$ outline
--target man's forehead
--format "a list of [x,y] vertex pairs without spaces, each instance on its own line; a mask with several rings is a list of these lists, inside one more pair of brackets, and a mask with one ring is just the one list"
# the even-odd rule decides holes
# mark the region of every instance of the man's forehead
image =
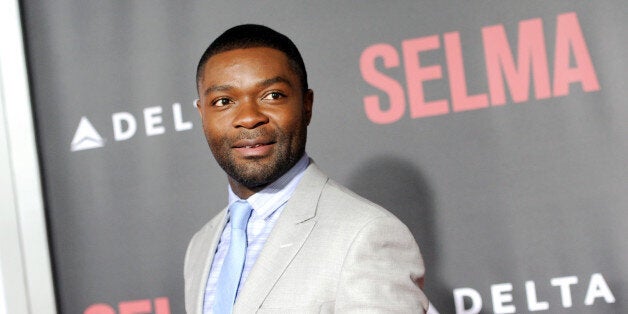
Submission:
[[245,59],[251,58],[262,59],[261,61],[266,58],[275,57],[287,61],[289,60],[287,54],[280,50],[271,47],[261,46],[252,47],[236,48],[222,51],[213,55],[208,59],[207,63],[214,62],[223,62],[226,60],[231,60],[241,58]]
[[[282,81],[291,85],[299,84],[299,78],[297,73],[284,52],[270,47],[251,47],[234,49],[218,53],[209,58],[203,68],[199,83],[203,85],[213,84],[226,78],[225,76],[235,77],[242,73],[242,71],[249,68],[253,72],[266,72],[264,77],[260,77],[259,81],[272,79],[278,82],[277,77],[281,78]],[[297,81],[291,83],[292,79]],[[248,66],[255,65],[252,67]]]

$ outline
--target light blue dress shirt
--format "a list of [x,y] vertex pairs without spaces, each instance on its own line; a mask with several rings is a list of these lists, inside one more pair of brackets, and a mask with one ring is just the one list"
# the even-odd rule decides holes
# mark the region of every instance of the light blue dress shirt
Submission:
[[[309,164],[309,156],[305,155],[287,172],[277,180],[247,199],[253,208],[253,211],[247,225],[247,253],[238,291],[239,292],[252,268],[277,220],[301,179],[305,170]],[[218,280],[224,259],[227,253],[230,242],[231,223],[228,221],[224,228],[212,262],[211,268],[205,290],[203,314],[211,314],[214,302],[216,285]],[[239,200],[229,185],[229,206]]]

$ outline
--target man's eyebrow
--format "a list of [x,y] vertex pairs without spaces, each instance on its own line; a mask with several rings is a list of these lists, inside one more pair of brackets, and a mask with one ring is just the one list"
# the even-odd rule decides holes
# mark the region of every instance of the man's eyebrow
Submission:
[[207,95],[212,92],[221,91],[225,91],[233,89],[233,86],[231,85],[211,85],[213,86],[209,86],[204,92],[204,95]]
[[258,83],[257,84],[258,87],[267,87],[273,84],[278,83],[284,83],[291,87],[293,87],[292,86],[291,82],[287,79],[280,76],[275,76],[277,77],[270,78],[262,81]]

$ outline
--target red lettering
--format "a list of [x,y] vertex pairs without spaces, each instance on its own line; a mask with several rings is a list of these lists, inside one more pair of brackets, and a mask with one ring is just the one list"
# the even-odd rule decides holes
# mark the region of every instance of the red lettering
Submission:
[[[118,306],[119,314],[149,314],[153,313],[150,299],[146,299],[144,300],[136,300],[120,302]],[[85,310],[83,314],[116,314],[116,312],[110,305],[102,303],[92,305]],[[170,308],[169,299],[166,297],[162,297],[154,299],[155,314],[170,314]]]
[[[569,94],[569,84],[576,82],[581,82],[583,91],[588,92],[600,90],[600,86],[589,53],[576,13],[571,12],[558,15],[557,20],[554,68],[554,83],[553,90],[554,96],[563,96]],[[570,68],[570,50],[572,50],[576,65],[576,68]]]
[[149,299],[143,300],[137,300],[121,302],[119,304],[119,314],[148,314],[152,313],[152,308],[151,303]]
[[374,123],[383,124],[388,124],[398,121],[403,115],[405,111],[405,98],[402,86],[395,80],[383,74],[376,69],[375,62],[377,58],[382,58],[385,68],[399,67],[400,63],[399,56],[395,48],[387,44],[377,44],[367,48],[362,54],[360,60],[360,69],[364,80],[373,86],[386,92],[390,102],[389,109],[383,110],[378,95],[372,95],[364,97],[364,106],[367,117]]
[[423,51],[438,49],[440,46],[439,40],[437,35],[406,40],[402,42],[403,55],[404,57],[408,100],[410,107],[410,113],[412,118],[419,118],[445,114],[449,112],[448,101],[443,99],[429,102],[425,101],[423,82],[442,78],[442,70],[440,65],[421,67],[419,53]]
[[502,69],[512,97],[515,103],[527,101],[529,97],[530,71],[532,70],[536,98],[541,99],[551,97],[547,58],[544,38],[542,20],[537,18],[519,22],[517,63],[516,67],[503,25],[488,26],[482,29],[483,40],[489,89],[492,105],[502,105],[506,103],[502,74]]
[[486,94],[468,95],[467,92],[467,86],[462,53],[460,36],[458,32],[452,32],[444,34],[444,44],[448,69],[448,74],[450,83],[450,87],[452,107],[454,112],[479,109],[488,107],[488,100]]
[[[469,93],[466,77],[460,33],[455,31],[443,34],[444,50],[448,74],[452,111],[457,112],[481,109],[490,106],[506,105],[508,92],[514,103],[529,101],[532,88],[536,99],[545,99],[550,97],[568,95],[571,84],[580,83],[584,92],[599,91],[600,86],[586,42],[575,12],[557,15],[554,58],[553,83],[550,79],[546,45],[542,18],[523,20],[518,23],[516,52],[511,49],[504,25],[500,24],[481,28],[488,87],[488,92],[475,94]],[[422,118],[450,113],[449,99],[426,100],[426,96],[424,82],[442,79],[442,68],[440,64],[426,66],[421,64],[421,52],[436,50],[440,48],[440,40],[438,35],[402,40],[402,53],[405,72],[407,100],[411,119]],[[406,110],[406,100],[403,87],[397,80],[378,71],[375,65],[376,60],[381,58],[386,69],[400,66],[400,56],[393,46],[382,43],[368,47],[360,57],[360,67],[362,75],[366,82],[386,93],[391,101],[389,107],[383,106],[378,95],[370,95],[363,98],[367,117],[375,123],[384,124],[396,122],[403,116]]]
[[170,314],[170,310],[169,299],[166,297],[160,297],[162,298],[157,298],[154,300],[155,310],[155,314]]
[[84,314],[116,314],[116,312],[112,307],[107,304],[100,303],[98,304],[94,304],[88,307],[84,312]]

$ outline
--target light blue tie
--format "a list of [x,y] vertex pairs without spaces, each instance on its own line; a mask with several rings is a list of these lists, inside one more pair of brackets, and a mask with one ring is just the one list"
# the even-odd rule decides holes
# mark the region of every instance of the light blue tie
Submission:
[[232,309],[234,304],[245,260],[247,244],[246,230],[248,221],[252,211],[251,205],[247,202],[243,200],[239,200],[230,206],[229,211],[231,227],[231,239],[227,254],[224,260],[217,284],[214,307],[213,311],[217,314],[225,314],[232,313]]

